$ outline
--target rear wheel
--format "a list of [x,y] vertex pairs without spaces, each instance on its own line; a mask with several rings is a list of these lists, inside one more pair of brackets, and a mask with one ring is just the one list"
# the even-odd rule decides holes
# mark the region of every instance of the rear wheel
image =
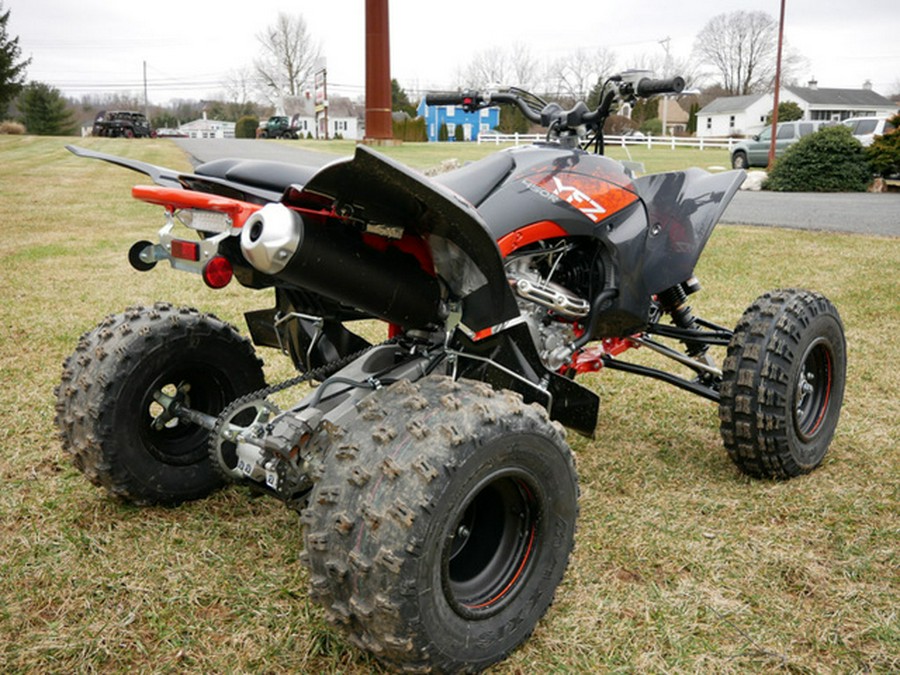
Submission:
[[744,151],[738,151],[733,154],[732,159],[732,165],[734,169],[746,169],[749,165],[747,155]]
[[236,333],[235,329],[214,316],[158,302],[153,308],[137,307],[107,318],[81,338],[75,352],[65,361],[62,382],[57,389],[56,421],[64,449],[72,455],[75,465],[95,484],[124,499],[139,504],[172,504],[203,497],[224,483],[208,456],[208,430],[176,418],[167,420],[156,398],[159,393],[178,398],[188,407],[215,416],[235,398],[265,386],[261,363],[249,342]]
[[747,309],[737,326],[724,363],[719,413],[721,435],[731,458],[744,473],[759,477],[789,478],[810,472],[822,462],[835,432],[843,399],[846,373],[846,346],[842,322],[835,307],[823,296],[807,291],[788,289],[766,293]]
[[578,488],[571,452],[543,409],[525,405],[517,394],[494,391],[485,384],[430,377],[413,384],[404,381],[374,393],[361,407],[361,415],[336,440],[303,516],[312,598],[321,603],[329,620],[347,632],[349,639],[391,666],[404,669],[446,671],[479,670],[501,659],[523,642],[548,608],[567,565],[574,538]]

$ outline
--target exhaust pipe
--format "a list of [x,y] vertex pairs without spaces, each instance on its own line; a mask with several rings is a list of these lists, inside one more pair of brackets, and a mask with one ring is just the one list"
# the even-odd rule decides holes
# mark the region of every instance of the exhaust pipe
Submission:
[[243,226],[241,234],[241,249],[246,260],[259,272],[276,278],[281,282],[309,290],[406,328],[424,328],[442,323],[440,287],[436,278],[422,269],[415,257],[392,247],[380,251],[366,245],[357,230],[336,219],[310,215],[304,218],[299,213],[280,204],[269,204],[252,215]]

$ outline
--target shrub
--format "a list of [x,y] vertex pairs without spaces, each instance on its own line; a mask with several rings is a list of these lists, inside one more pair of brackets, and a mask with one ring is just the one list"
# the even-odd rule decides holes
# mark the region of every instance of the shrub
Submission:
[[640,130],[641,132],[651,136],[658,136],[662,135],[662,120],[659,118],[652,118],[644,121],[640,126]]
[[866,149],[866,153],[871,163],[874,172],[884,177],[900,174],[900,113],[892,117],[890,121],[895,128],[882,136],[876,137],[873,143]]
[[393,123],[393,138],[399,140],[406,142],[423,142],[427,141],[426,126],[426,120],[420,116],[414,119],[395,120]]
[[259,119],[255,116],[247,115],[239,118],[235,126],[235,138],[255,138],[258,126],[259,126]]
[[862,145],[852,134],[849,128],[843,125],[829,126],[805,137],[790,147],[776,163],[763,186],[766,190],[785,191],[838,192],[865,191],[871,179],[871,168]]
[[442,123],[439,128],[438,133],[438,141],[443,142],[449,140],[449,135],[448,128],[446,123]]
[[9,120],[0,121],[0,135],[8,134],[9,135],[22,135],[26,133],[25,126],[21,123]]

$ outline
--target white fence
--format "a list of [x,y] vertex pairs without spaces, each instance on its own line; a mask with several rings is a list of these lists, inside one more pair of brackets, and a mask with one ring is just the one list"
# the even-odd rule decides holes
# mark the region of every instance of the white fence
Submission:
[[[610,147],[642,146],[650,149],[657,147],[666,147],[673,150],[677,148],[692,148],[701,150],[715,148],[727,149],[729,153],[740,139],[728,138],[719,138],[660,136],[617,136],[607,135],[605,139],[605,146]],[[528,144],[546,139],[545,134],[499,134],[489,133],[479,135],[477,140],[478,144],[494,144],[509,143],[517,145],[522,144]]]

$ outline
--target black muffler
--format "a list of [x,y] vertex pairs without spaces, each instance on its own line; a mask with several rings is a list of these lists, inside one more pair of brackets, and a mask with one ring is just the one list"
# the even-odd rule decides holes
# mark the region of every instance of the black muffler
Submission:
[[285,283],[309,290],[406,328],[426,328],[442,324],[442,316],[440,287],[436,277],[423,270],[416,257],[391,246],[378,250],[364,243],[360,232],[350,225],[334,218],[314,216],[304,218],[299,213],[280,204],[269,204],[250,217],[242,228],[241,245],[244,256],[254,268]]

